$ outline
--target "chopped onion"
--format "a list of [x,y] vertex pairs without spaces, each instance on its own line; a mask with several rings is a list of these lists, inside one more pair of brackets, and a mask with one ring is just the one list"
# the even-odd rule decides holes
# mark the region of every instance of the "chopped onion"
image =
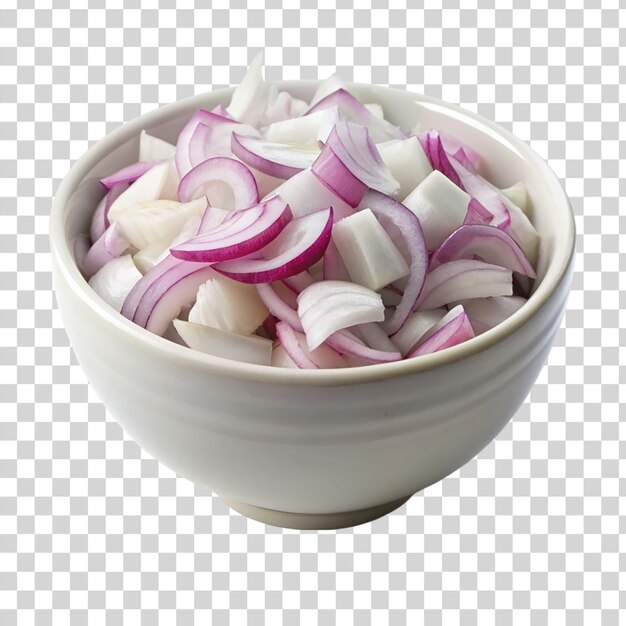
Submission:
[[434,309],[461,300],[484,297],[512,295],[512,272],[504,268],[476,260],[456,260],[441,265],[427,273],[423,288],[415,307],[422,310]]
[[90,277],[101,269],[105,265],[125,253],[131,246],[131,242],[127,239],[117,223],[113,223],[90,248],[86,254],[80,267],[83,274],[86,278]]
[[245,336],[211,327],[177,319],[172,322],[176,330],[187,345],[195,350],[227,359],[260,365],[270,365],[272,354],[272,344],[270,340],[255,336]]
[[175,175],[175,169],[171,161],[164,161],[155,165],[135,181],[124,191],[119,195],[111,205],[108,212],[108,218],[111,222],[117,220],[125,211],[138,204],[163,199],[177,199],[175,196],[171,198],[169,191],[172,180]]
[[385,165],[393,177],[399,184],[399,189],[395,194],[400,200],[404,200],[433,170],[418,138],[414,136],[404,140],[394,141],[377,145],[381,157]]
[[418,133],[418,138],[434,170],[438,170],[453,182],[457,186],[463,188],[461,179],[450,160],[445,150],[439,133],[435,129],[425,133]]
[[298,117],[304,114],[309,105],[305,102],[299,99],[295,98],[287,92],[278,90],[275,84],[271,84],[269,90],[266,107],[262,117],[262,125],[266,125],[287,120]]
[[494,216],[482,206],[480,202],[474,198],[471,198],[468,206],[466,215],[463,224],[468,225],[478,224],[483,225],[489,225],[492,221]]
[[428,250],[432,251],[439,247],[448,235],[462,225],[467,213],[470,196],[439,171],[435,170],[424,179],[409,195],[404,201],[405,205],[419,218]]
[[332,238],[331,238],[323,258],[323,279],[328,280],[339,280],[348,281],[350,280],[350,276],[337,247]]
[[273,282],[299,273],[311,266],[322,257],[330,240],[333,215],[333,209],[329,208],[291,221],[271,243],[259,252],[256,258],[251,257],[222,262],[215,265],[215,270],[233,279],[249,283]]
[[486,262],[504,267],[532,278],[536,277],[535,271],[519,246],[507,233],[493,226],[479,225],[463,225],[452,233],[431,256],[430,263],[431,270],[445,263],[460,259],[472,259],[476,255]]
[[280,344],[273,346],[271,361],[271,366],[276,367],[281,367],[285,368],[298,369],[298,367],[291,358],[286,351],[284,347]]
[[307,149],[298,149],[288,144],[273,143],[252,137],[240,136],[233,131],[231,147],[233,154],[249,166],[267,175],[281,179],[287,179],[301,171],[310,167],[319,155],[319,148]]
[[326,339],[326,344],[332,348],[341,355],[351,357],[357,361],[355,365],[362,365],[372,363],[380,363],[399,361],[402,357],[399,351],[392,351],[392,352],[374,349],[366,345],[352,333],[347,330],[341,330],[334,333]]
[[227,113],[235,119],[241,122],[255,126],[261,121],[267,105],[267,99],[269,87],[265,82],[262,75],[263,61],[263,52],[256,55],[252,61],[244,77],[233,93],[230,104],[226,108]]
[[368,208],[356,213],[335,224],[333,228],[333,240],[338,249],[344,264],[352,281],[375,291],[409,274],[409,267],[398,249],[372,211]]
[[172,248],[171,253],[175,256],[189,261],[202,262],[216,262],[239,258],[258,251],[275,239],[291,220],[292,216],[290,208],[278,195],[271,199],[248,209],[233,212],[230,218],[214,229],[206,231],[191,239]]
[[393,352],[397,352],[397,347],[390,339],[385,331],[380,324],[374,323],[367,323],[353,327],[351,331],[364,341],[366,345],[376,350],[393,353]]
[[324,281],[313,284],[302,291],[298,297],[298,314],[305,332],[309,349],[313,350],[320,345],[335,332],[355,325],[370,322],[380,322],[384,320],[384,307],[380,295],[373,291],[359,285],[343,281]]
[[141,131],[139,145],[139,162],[151,161],[168,160],[175,157],[176,150],[175,146],[157,137],[150,135],[144,130]]
[[406,356],[409,358],[432,353],[457,345],[474,337],[474,332],[467,316],[464,311],[462,306],[458,305],[444,316],[428,333],[428,337],[419,342],[418,346]]
[[417,311],[410,316],[399,330],[395,334],[391,336],[391,340],[401,352],[403,356],[409,353],[426,333],[438,322],[445,316],[447,312],[445,308],[437,308],[437,309],[422,311]]
[[104,178],[100,179],[100,182],[108,191],[117,185],[124,183],[132,183],[145,174],[161,161],[148,161],[142,162],[140,161],[124,167],[116,172]]
[[128,294],[136,283],[143,277],[136,267],[130,255],[125,255],[117,258],[113,259],[101,267],[89,280],[89,284],[99,296],[117,311],[119,312]]
[[259,296],[254,286],[243,284],[221,276],[217,276],[210,279],[199,287],[196,296],[196,300],[189,313],[188,318],[190,322],[214,327],[222,330],[245,335],[251,334],[261,325],[270,312]]
[[339,119],[338,107],[331,107],[312,114],[288,119],[270,124],[265,131],[265,139],[270,142],[300,146],[317,146],[319,141],[325,142],[333,126]]
[[402,325],[410,314],[423,287],[428,263],[428,256],[424,236],[419,221],[415,216],[406,206],[383,194],[370,190],[364,198],[362,204],[371,210],[386,230],[394,242],[403,241],[410,260],[410,273],[404,287],[402,299],[385,323],[385,328],[389,334],[395,333]]
[[276,324],[276,331],[278,339],[293,362],[301,369],[338,368],[345,367],[345,363],[338,353],[327,346],[323,344],[313,350],[309,350],[304,335],[296,331],[283,321]]
[[211,205],[230,210],[247,208],[259,203],[258,190],[254,177],[248,168],[240,162],[228,157],[214,157],[202,162],[189,171],[181,180],[178,189],[178,194],[181,202],[188,202],[202,194],[206,195],[208,200]]
[[479,335],[496,326],[509,317],[523,306],[527,302],[526,298],[518,296],[499,296],[501,297],[477,298],[460,302],[462,304],[476,335]]

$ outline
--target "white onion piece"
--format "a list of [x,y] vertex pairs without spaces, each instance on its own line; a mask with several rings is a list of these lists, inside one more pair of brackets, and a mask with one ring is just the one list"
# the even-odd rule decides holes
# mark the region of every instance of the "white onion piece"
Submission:
[[306,102],[293,97],[290,93],[283,91],[279,91],[275,84],[270,84],[266,107],[261,120],[262,125],[267,125],[302,116],[309,106]]
[[397,347],[390,339],[380,324],[374,323],[366,323],[352,328],[352,332],[366,344],[373,349],[385,352],[397,352]]
[[226,108],[227,113],[239,122],[255,126],[261,121],[266,109],[269,92],[269,85],[264,81],[262,72],[263,66],[263,53],[259,52],[254,58],[250,64],[246,73],[242,80],[233,92],[230,103]]
[[446,263],[437,267],[427,274],[422,291],[414,308],[424,310],[434,309],[461,300],[484,297],[512,295],[512,272],[505,268],[475,260],[459,260]]
[[391,340],[404,356],[409,353],[426,333],[438,322],[445,316],[447,312],[445,308],[432,309],[434,310],[418,311],[410,316],[398,332],[391,336]]
[[376,118],[380,120],[384,119],[384,113],[383,109],[381,105],[377,103],[370,103],[364,105],[367,110]]
[[80,268],[84,276],[88,278],[98,271],[107,263],[128,251],[131,246],[129,241],[116,223],[110,225],[100,238],[90,247],[83,259]]
[[394,244],[390,237],[370,209],[364,209],[336,223],[333,228],[333,240],[339,252],[352,281],[375,291],[409,274],[409,267],[398,249]]
[[99,296],[117,311],[121,310],[124,300],[132,288],[142,277],[134,263],[130,255],[125,255],[112,260],[105,265],[89,279],[89,284]]
[[526,185],[522,182],[518,182],[507,188],[501,190],[502,194],[515,205],[521,209],[528,216],[529,204],[529,197]]
[[108,219],[112,222],[117,220],[127,210],[141,203],[152,202],[163,198],[169,195],[171,200],[170,188],[174,174],[171,170],[174,169],[171,161],[165,161],[156,165],[130,185],[127,190],[120,194],[110,207],[108,214]]
[[177,319],[173,321],[175,329],[188,346],[192,349],[226,359],[261,365],[270,365],[272,354],[272,344],[270,340],[255,336],[245,336]]
[[411,358],[422,355],[433,353],[457,345],[474,337],[474,332],[467,316],[464,311],[462,306],[458,305],[450,311],[422,337],[416,348],[409,353],[406,358]]
[[156,265],[161,259],[161,255],[164,253],[168,254],[171,240],[168,234],[152,242],[138,251],[133,257],[133,261],[141,273],[145,274]]
[[502,297],[477,298],[460,302],[463,306],[477,336],[496,326],[509,317],[523,306],[527,302],[526,298],[518,296],[500,296]]
[[302,291],[298,297],[298,313],[307,338],[307,343],[311,351],[316,348],[337,331],[359,324],[370,322],[380,322],[384,320],[384,307],[380,295],[371,290],[352,283],[341,281],[324,281],[313,284]]
[[311,101],[311,107],[316,104],[324,98],[340,89],[348,90],[345,82],[335,73],[319,83]]
[[394,195],[402,201],[434,170],[431,165],[417,137],[414,136],[404,140],[396,140],[377,145],[381,157],[391,174],[399,183],[401,188]]
[[139,154],[138,161],[149,161],[168,160],[175,157],[176,147],[173,145],[159,138],[149,134],[143,129],[140,134],[139,149]]
[[463,185],[460,177],[444,147],[440,134],[437,130],[432,130],[426,133],[418,133],[417,136],[434,170],[438,170],[460,188],[463,189]]
[[166,237],[171,242],[192,217],[201,217],[206,207],[206,198],[202,197],[185,203],[176,202],[171,200],[158,200],[140,203],[124,211],[115,221],[133,246],[140,250],[152,243]]
[[295,218],[302,217],[332,205],[336,221],[354,213],[354,209],[329,188],[310,170],[304,170],[285,181],[272,192],[271,196],[280,195],[289,205]]
[[240,283],[221,276],[210,279],[199,287],[195,302],[188,315],[188,321],[243,335],[250,335],[261,325],[270,312],[257,293],[254,286]]
[[432,251],[439,247],[447,236],[463,224],[467,212],[470,196],[439,171],[435,170],[424,179],[406,198],[403,203],[417,216],[420,221],[428,250]]
[[293,118],[270,124],[265,131],[265,137],[267,141],[300,146],[317,146],[318,141],[325,142],[334,124],[339,118],[338,107],[332,107],[312,114]]

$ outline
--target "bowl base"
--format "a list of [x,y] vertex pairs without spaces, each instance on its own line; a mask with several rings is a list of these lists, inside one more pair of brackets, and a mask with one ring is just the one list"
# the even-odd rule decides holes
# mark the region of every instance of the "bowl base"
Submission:
[[219,496],[222,501],[235,511],[247,517],[273,526],[303,530],[330,530],[350,527],[373,521],[389,513],[403,505],[411,497],[410,495],[394,501],[369,508],[352,511],[324,514],[311,514],[280,511],[259,507],[226,497]]

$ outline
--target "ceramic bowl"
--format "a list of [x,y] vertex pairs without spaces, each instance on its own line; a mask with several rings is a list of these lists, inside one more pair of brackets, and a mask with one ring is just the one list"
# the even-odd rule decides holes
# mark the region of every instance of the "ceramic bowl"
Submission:
[[[498,125],[469,112],[437,100],[389,88],[354,85],[354,92],[366,102],[380,102],[388,118],[405,127],[436,127],[459,137],[484,156],[486,176],[502,188],[523,180],[532,199],[532,220],[542,237],[538,266],[538,284],[527,304],[498,327],[457,347],[408,361],[339,370],[293,370],[243,364],[196,352],[149,333],[118,314],[92,291],[77,269],[70,244],[76,233],[87,231],[91,212],[104,192],[96,179],[136,160],[139,133],[143,129],[172,142],[193,111],[228,102],[232,90],[216,91],[162,107],[122,126],[100,141],[75,163],[58,189],[51,213],[50,228],[54,282],[59,306],[71,343],[86,375],[110,413],[147,452],[185,478],[210,488],[235,510],[266,523],[295,528],[337,528],[365,522],[396,509],[411,496],[464,465],[496,436],[521,406],[545,362],[562,317],[572,274],[575,224],[568,199],[554,173],[532,149]],[[316,82],[282,82],[280,87],[302,98],[311,98]]]

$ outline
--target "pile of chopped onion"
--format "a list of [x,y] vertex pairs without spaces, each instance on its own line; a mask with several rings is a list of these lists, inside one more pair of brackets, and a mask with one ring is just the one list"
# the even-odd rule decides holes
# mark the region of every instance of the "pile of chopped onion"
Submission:
[[265,82],[259,55],[227,105],[194,113],[173,145],[144,131],[140,135],[138,161],[101,179],[105,195],[93,212],[89,234],[77,237],[74,251],[79,267],[95,291],[124,316],[152,332],[202,352],[253,364],[306,369],[351,367],[414,358],[455,346],[493,328],[524,305],[533,283],[539,238],[527,215],[528,194],[522,182],[502,191],[481,176],[478,154],[438,128],[412,134],[387,121],[379,104],[360,102],[336,75],[322,82],[310,102],[301,101]]

